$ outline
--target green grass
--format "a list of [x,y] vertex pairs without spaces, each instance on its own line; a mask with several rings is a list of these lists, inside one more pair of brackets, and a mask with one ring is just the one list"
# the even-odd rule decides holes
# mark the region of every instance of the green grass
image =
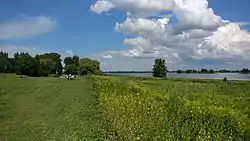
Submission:
[[99,102],[102,106],[106,116],[105,118],[106,122],[113,130],[109,131],[109,134],[113,134],[113,138],[117,140],[219,140],[223,141],[228,140],[250,140],[250,135],[250,83],[237,81],[226,82],[215,80],[194,80],[174,79],[164,80],[147,77],[148,78],[138,77],[98,77],[95,86],[96,95],[98,96]]
[[41,78],[31,78],[25,79],[15,75],[8,75],[0,74],[0,141],[19,140],[27,141],[62,140],[126,140],[130,141],[141,140],[213,140],[218,140],[222,141],[231,140],[250,140],[250,82],[237,81],[207,80],[169,79],[165,80],[156,78],[146,77],[89,76],[70,81],[55,77]]
[[92,81],[87,78],[81,78],[74,81],[70,81],[58,78],[29,78],[27,79],[19,77],[15,75],[5,75],[1,74],[0,77],[0,141],[19,140],[27,141],[62,140],[93,140],[102,138],[102,129],[99,123],[101,118],[98,110],[95,105],[95,100],[92,94]]

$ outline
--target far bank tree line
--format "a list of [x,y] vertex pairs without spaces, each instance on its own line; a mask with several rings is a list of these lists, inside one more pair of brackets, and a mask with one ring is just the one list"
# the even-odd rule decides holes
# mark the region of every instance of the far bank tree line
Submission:
[[19,75],[24,75],[36,77],[43,76],[47,76],[51,74],[60,75],[63,73],[68,74],[80,75],[93,74],[99,74],[100,72],[100,64],[98,61],[89,59],[90,58],[80,58],[76,55],[72,57],[66,57],[63,61],[65,65],[63,68],[62,64],[61,55],[57,53],[50,53],[38,54],[34,57],[32,56],[28,53],[15,53],[13,57],[11,57],[5,52],[0,52],[0,73],[15,73]]
[[[250,73],[250,70],[245,68],[241,70],[233,70],[235,71],[225,70],[225,69],[217,71],[212,69],[208,69],[194,70],[195,69],[191,70],[191,69],[184,71],[182,70],[172,71],[172,73],[205,73],[205,74],[208,73],[212,73],[210,74],[215,73],[244,73],[242,74]],[[160,58],[161,59],[155,59],[152,72],[153,72],[153,76],[156,77],[166,77],[167,72],[171,72],[167,70],[166,64],[165,60]]]

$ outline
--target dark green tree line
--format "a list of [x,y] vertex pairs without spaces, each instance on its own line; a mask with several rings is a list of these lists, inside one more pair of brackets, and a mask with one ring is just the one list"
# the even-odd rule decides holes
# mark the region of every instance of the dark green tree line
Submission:
[[[46,53],[37,55],[34,57],[27,53],[15,53],[13,57],[9,57],[8,53],[2,52],[0,52],[0,73],[15,73],[19,75],[36,76],[47,76],[50,74],[62,74],[63,68],[62,64],[61,55],[57,53]],[[81,75],[92,74],[100,74],[100,62],[86,58],[81,59],[77,56],[76,55],[72,57],[66,57],[64,60],[64,65],[65,63],[64,69],[66,74],[77,74]]]

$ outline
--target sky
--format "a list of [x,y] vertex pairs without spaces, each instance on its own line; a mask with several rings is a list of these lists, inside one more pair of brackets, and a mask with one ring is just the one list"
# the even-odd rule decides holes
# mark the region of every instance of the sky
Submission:
[[62,55],[62,59],[67,56],[77,55],[83,58],[87,57],[101,61],[101,70],[151,70],[154,59],[163,58],[167,61],[168,70],[185,69],[199,69],[203,68],[224,69],[235,69],[250,68],[250,0],[140,0],[53,0],[1,0],[0,5],[0,51],[8,52],[11,56],[16,52],[27,52],[33,55],[48,52],[57,52]]

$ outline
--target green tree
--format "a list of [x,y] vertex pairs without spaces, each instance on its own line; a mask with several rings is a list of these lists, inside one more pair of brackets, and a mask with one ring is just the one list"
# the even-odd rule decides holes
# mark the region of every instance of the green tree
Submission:
[[72,74],[76,75],[77,73],[77,66],[74,64],[68,64],[70,65],[66,65],[65,68],[65,73],[68,74]]
[[160,58],[161,59],[155,59],[153,67],[153,76],[156,77],[166,77],[166,64],[165,60]]
[[0,73],[9,73],[13,72],[14,69],[13,68],[12,62],[9,61],[11,61],[8,57],[8,53],[4,52],[0,52]]
[[79,62],[78,71],[80,75],[93,74],[100,74],[100,62],[96,61],[97,60],[92,60],[88,58],[82,58],[84,59],[80,59]]
[[183,71],[182,70],[178,70],[175,72],[179,73],[183,73]]
[[16,61],[15,65],[16,69],[16,73],[21,75],[34,76],[39,76],[39,68],[40,62],[39,64],[39,60],[36,56],[35,58],[30,55],[27,53],[22,53],[20,54],[16,54]]
[[50,71],[50,70],[49,66],[42,62],[41,62],[39,66],[39,71],[38,72],[39,76],[43,76],[44,77],[49,75]]
[[65,67],[66,66],[72,64],[74,64],[74,61],[72,57],[66,57],[64,60]]
[[241,71],[241,73],[249,73],[250,72],[249,69],[243,68]]
[[210,68],[209,73],[215,73],[215,72],[212,68],[211,70]]
[[200,73],[207,73],[210,72],[206,69],[201,69]]
[[52,74],[61,74],[62,72],[61,55],[57,53],[47,53],[39,55],[40,62],[42,62],[49,67],[49,73]]
[[193,71],[189,69],[185,71],[187,72],[185,73],[192,73]]

